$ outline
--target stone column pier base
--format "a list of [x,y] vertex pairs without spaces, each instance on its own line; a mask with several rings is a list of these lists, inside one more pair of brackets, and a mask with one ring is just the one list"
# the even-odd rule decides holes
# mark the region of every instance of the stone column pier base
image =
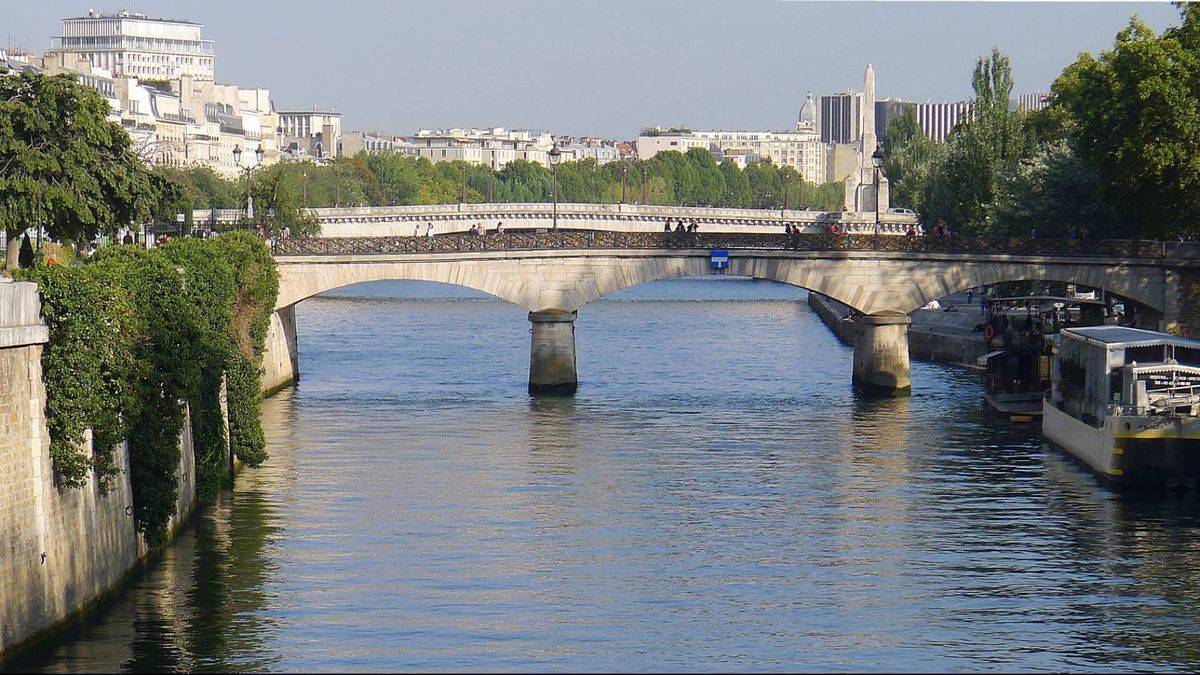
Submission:
[[906,394],[910,392],[910,367],[907,330],[911,320],[907,315],[898,314],[890,315],[860,315],[853,317],[857,327],[853,349],[853,383],[861,390],[872,393],[895,394]]
[[531,347],[529,381],[529,395],[569,396],[576,392],[578,384],[574,327],[577,312],[565,312],[558,309],[529,313],[528,317],[531,323]]

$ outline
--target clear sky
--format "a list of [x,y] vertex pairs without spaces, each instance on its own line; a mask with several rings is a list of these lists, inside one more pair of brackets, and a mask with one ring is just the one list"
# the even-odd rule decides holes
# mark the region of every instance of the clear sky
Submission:
[[957,100],[970,95],[969,79],[975,59],[996,45],[1012,58],[1017,92],[1044,90],[1080,52],[1104,50],[1135,13],[1157,30],[1176,22],[1179,12],[1167,3],[1006,3],[810,2],[754,0],[229,0],[108,0],[0,0],[0,44],[43,51],[59,31],[59,18],[84,14],[91,6],[105,11],[132,9],[153,15],[185,18],[205,24],[205,37],[215,40],[217,81],[269,88],[277,108],[332,107],[343,112],[345,128],[408,133],[422,127],[473,126],[528,127],[629,139],[643,126],[685,124],[695,128],[781,129],[791,127],[808,90],[817,94],[861,88],[865,63],[874,63],[878,96],[919,100]]

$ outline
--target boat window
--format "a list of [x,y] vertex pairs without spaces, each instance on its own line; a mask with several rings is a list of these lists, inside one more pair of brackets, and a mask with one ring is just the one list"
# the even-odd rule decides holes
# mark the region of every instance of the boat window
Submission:
[[1196,348],[1182,347],[1175,347],[1175,358],[1179,364],[1187,365],[1200,366],[1200,349]]
[[1131,347],[1125,348],[1125,364],[1130,364],[1134,362],[1141,363],[1150,363],[1163,361],[1164,347],[1160,345],[1153,346]]

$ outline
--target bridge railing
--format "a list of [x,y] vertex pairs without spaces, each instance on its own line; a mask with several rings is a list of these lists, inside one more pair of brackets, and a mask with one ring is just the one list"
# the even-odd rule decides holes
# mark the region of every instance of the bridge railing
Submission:
[[420,236],[286,239],[273,241],[273,252],[279,256],[341,256],[508,251],[602,249],[731,249],[968,254],[1051,256],[1163,257],[1164,242],[1140,240],[1093,240],[953,238],[830,234],[719,233],[584,231],[562,230],[557,232],[488,234],[476,236],[459,234],[424,237]]

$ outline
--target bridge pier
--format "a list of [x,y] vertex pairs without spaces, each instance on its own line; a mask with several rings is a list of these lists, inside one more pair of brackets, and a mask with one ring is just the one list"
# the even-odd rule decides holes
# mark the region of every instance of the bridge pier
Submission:
[[910,391],[910,367],[907,331],[912,319],[902,314],[878,314],[874,315],[857,315],[853,318],[857,326],[853,347],[853,381],[855,386],[867,392],[904,394]]
[[529,313],[528,317],[531,323],[531,345],[528,392],[532,395],[570,396],[576,392],[578,381],[576,363],[576,351],[574,325],[577,313],[558,310],[547,310]]
[[264,392],[273,392],[293,384],[299,380],[299,370],[295,310],[295,305],[279,308],[272,314],[271,321],[265,340],[262,362],[263,371],[261,385]]

